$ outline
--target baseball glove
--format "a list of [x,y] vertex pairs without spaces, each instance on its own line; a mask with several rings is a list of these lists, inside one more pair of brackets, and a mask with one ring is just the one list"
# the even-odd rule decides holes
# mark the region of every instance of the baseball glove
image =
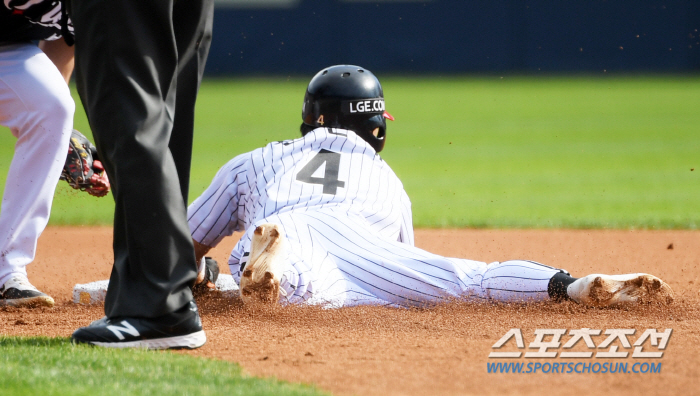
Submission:
[[107,175],[101,162],[98,158],[96,147],[83,135],[78,131],[73,129],[69,144],[67,158],[60,179],[67,181],[71,187],[84,191],[94,196],[99,197],[105,196],[110,191],[110,184]]

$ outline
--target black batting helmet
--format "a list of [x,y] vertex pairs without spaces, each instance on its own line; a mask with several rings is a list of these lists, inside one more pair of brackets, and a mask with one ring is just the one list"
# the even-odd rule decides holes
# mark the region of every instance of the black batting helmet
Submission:
[[[316,128],[320,127],[339,128],[352,130],[366,141],[378,152],[382,150],[385,144],[386,128],[386,119],[394,120],[386,111],[382,88],[377,78],[368,70],[358,66],[348,65],[337,65],[325,68],[316,74],[311,80],[306,91],[302,112],[303,123],[301,127],[302,136]],[[376,128],[378,133],[374,134]]]

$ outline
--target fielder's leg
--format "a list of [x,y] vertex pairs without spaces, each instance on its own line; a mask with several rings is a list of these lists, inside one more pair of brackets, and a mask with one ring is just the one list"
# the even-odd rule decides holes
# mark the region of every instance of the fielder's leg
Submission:
[[52,306],[54,302],[52,298],[38,291],[27,280],[26,266],[34,259],[38,238],[48,222],[54,193],[66,158],[68,143],[72,129],[75,105],[65,81],[56,67],[37,46],[29,44],[0,46],[0,125],[8,126],[17,140],[5,187],[0,215],[0,305],[39,305]]

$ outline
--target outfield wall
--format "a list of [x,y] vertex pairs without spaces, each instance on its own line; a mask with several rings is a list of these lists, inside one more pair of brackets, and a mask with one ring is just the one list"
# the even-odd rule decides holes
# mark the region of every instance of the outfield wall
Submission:
[[525,73],[558,72],[696,72],[700,70],[700,1],[692,0],[532,0],[373,0],[217,0],[214,25],[214,37],[207,69],[209,75],[246,74],[308,75],[329,64],[347,63],[360,64],[376,72],[413,73],[493,73],[512,72]]

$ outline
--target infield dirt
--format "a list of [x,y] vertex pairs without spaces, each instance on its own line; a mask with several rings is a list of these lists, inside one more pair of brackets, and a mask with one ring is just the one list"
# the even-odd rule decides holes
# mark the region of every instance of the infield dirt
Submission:
[[[516,258],[530,259],[568,270],[573,274],[649,272],[669,282],[676,294],[676,302],[670,306],[639,306],[623,309],[591,309],[571,303],[515,304],[503,305],[456,302],[423,309],[396,309],[370,306],[326,311],[315,307],[282,307],[254,308],[243,306],[239,299],[213,293],[198,300],[209,342],[202,349],[182,353],[239,362],[248,374],[314,384],[337,395],[531,395],[554,394],[579,395],[612,394],[647,395],[681,395],[700,394],[700,270],[700,231],[486,230],[416,230],[416,245],[435,253],[490,262]],[[31,283],[56,298],[56,307],[49,309],[0,309],[0,335],[23,335],[70,336],[73,330],[103,316],[102,305],[84,306],[72,303],[73,285],[109,278],[112,259],[110,227],[51,227],[40,238],[36,261],[28,267]],[[535,341],[534,329],[636,329],[629,342],[634,343],[646,329],[674,329],[662,358],[584,359],[547,358],[488,359],[493,346],[510,328],[521,328],[527,352],[529,343]],[[661,363],[661,373],[584,373],[488,374],[486,364],[499,362],[527,363],[628,363],[628,371],[636,363]],[[236,239],[230,238],[211,252],[226,274],[230,271],[225,263]],[[627,348],[617,340],[614,344],[631,356],[634,348]],[[581,340],[574,350],[589,351]],[[597,346],[608,336],[592,337]],[[506,350],[517,350],[513,339]],[[564,335],[562,344],[572,337]]]

